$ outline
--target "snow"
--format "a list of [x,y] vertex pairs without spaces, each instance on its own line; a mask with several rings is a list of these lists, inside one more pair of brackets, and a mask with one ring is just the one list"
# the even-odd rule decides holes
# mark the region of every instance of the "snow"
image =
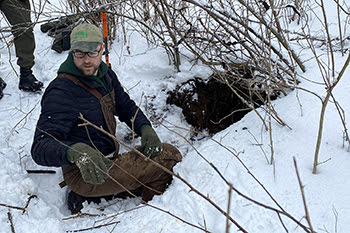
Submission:
[[[350,155],[347,144],[343,145],[343,127],[335,105],[331,101],[327,106],[321,147],[317,174],[312,174],[312,170],[322,102],[314,95],[301,90],[296,90],[272,103],[278,115],[289,127],[283,126],[272,120],[272,136],[275,165],[266,163],[271,153],[269,132],[265,131],[261,120],[255,112],[250,112],[240,121],[210,138],[190,142],[191,130],[178,107],[166,105],[166,93],[180,83],[194,76],[206,77],[211,73],[205,66],[188,64],[183,58],[180,73],[176,73],[169,63],[165,51],[159,48],[149,49],[141,37],[133,33],[129,47],[130,55],[126,51],[126,47],[117,40],[110,51],[110,61],[122,84],[136,102],[149,109],[146,113],[151,119],[152,114],[162,117],[163,123],[153,122],[154,127],[162,141],[171,143],[178,147],[183,156],[183,161],[175,166],[174,171],[223,210],[227,210],[229,188],[207,160],[240,192],[248,197],[273,208],[280,209],[270,196],[289,214],[306,225],[304,206],[293,160],[295,157],[300,176],[312,225],[317,232],[350,232]],[[18,89],[18,79],[10,64],[19,72],[16,62],[14,47],[9,50],[3,45],[0,50],[1,58],[0,75],[8,83],[0,103],[0,146],[0,232],[11,232],[11,224],[17,233],[47,232],[58,233],[89,228],[105,224],[111,224],[88,232],[140,232],[144,233],[163,232],[203,232],[197,228],[184,224],[183,220],[212,232],[226,232],[226,217],[182,181],[175,178],[165,193],[149,202],[152,207],[142,205],[136,198],[104,200],[99,204],[85,204],[81,216],[71,215],[66,206],[67,188],[61,189],[58,184],[63,180],[60,168],[38,166],[31,160],[30,149],[37,120],[40,113],[41,94],[24,93]],[[285,232],[276,212],[257,205],[232,190],[230,210],[230,216],[248,232],[260,233]],[[46,86],[55,78],[58,67],[66,58],[67,52],[59,54],[50,49],[53,40],[41,31],[37,24],[34,29],[36,44],[34,73]],[[307,70],[302,76],[300,86],[317,94],[323,98],[326,94],[324,85],[315,84],[324,82],[311,53],[303,49],[302,53]],[[348,96],[350,89],[349,68],[333,94],[347,116],[350,111]],[[297,224],[284,216],[280,216],[289,232],[304,232]],[[337,53],[335,57],[337,72],[341,69],[347,57]],[[126,126],[118,123],[117,136],[123,140],[128,131]],[[30,174],[25,170],[54,170],[56,174]],[[237,227],[231,223],[230,232],[237,232]],[[258,112],[267,120],[265,112],[259,107]],[[25,211],[11,207],[24,207],[29,204]],[[333,33],[337,34],[337,28],[332,24]],[[206,131],[197,137],[207,136]],[[327,14],[332,14],[333,10],[327,10]],[[336,20],[335,16],[328,20]]]

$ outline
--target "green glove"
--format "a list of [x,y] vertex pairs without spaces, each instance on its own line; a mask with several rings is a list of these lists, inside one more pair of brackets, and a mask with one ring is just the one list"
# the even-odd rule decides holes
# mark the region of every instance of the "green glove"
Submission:
[[156,133],[152,127],[148,125],[143,125],[141,128],[141,144],[143,151],[143,152],[147,157],[152,158],[157,155],[161,153],[162,149],[162,144]]
[[84,143],[76,143],[71,146],[67,151],[67,157],[69,161],[76,164],[80,171],[85,182],[92,184],[101,184],[108,178],[107,174],[108,170],[113,163],[113,162],[105,157],[96,150],[88,145]]

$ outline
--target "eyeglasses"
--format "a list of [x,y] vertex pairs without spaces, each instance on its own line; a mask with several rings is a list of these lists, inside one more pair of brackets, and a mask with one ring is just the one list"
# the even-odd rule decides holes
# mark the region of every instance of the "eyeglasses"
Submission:
[[102,46],[98,51],[88,52],[76,51],[72,51],[73,55],[77,58],[83,58],[87,55],[92,58],[93,58],[97,57],[102,49]]

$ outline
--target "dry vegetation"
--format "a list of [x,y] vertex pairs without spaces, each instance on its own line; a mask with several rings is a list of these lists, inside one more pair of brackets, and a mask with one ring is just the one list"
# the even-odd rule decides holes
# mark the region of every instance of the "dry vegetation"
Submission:
[[[317,172],[319,146],[322,141],[322,129],[325,110],[330,100],[336,105],[344,128],[344,143],[348,147],[350,142],[345,120],[345,115],[332,92],[334,88],[339,82],[350,61],[350,55],[345,43],[349,38],[343,38],[349,28],[349,4],[342,0],[334,0],[338,5],[338,36],[333,36],[329,31],[326,13],[323,0],[281,0],[277,1],[269,0],[214,0],[201,1],[189,0],[180,1],[148,0],[143,1],[131,0],[114,1],[110,0],[89,1],[85,0],[81,1],[72,0],[64,3],[67,12],[58,12],[52,7],[53,16],[57,13],[56,19],[63,15],[69,16],[74,14],[78,19],[76,23],[86,21],[101,25],[100,11],[106,11],[108,16],[109,45],[116,41],[126,43],[129,33],[137,31],[146,39],[150,47],[163,47],[168,54],[169,62],[177,72],[181,72],[181,59],[187,59],[194,64],[204,64],[212,69],[216,80],[227,85],[238,98],[244,103],[245,107],[255,111],[256,104],[251,96],[258,96],[261,105],[269,117],[259,116],[266,130],[270,132],[270,141],[271,155],[267,162],[273,164],[274,158],[271,121],[275,120],[283,126],[288,127],[273,108],[271,104],[271,95],[285,95],[294,89],[308,92],[318,97],[322,105],[313,172]],[[323,79],[323,84],[326,89],[326,97],[322,98],[315,93],[298,87],[298,80],[308,78],[303,76],[306,69],[298,53],[292,49],[297,47],[298,51],[305,50],[312,51],[319,66],[320,75]],[[308,226],[304,225],[281,207],[275,199],[266,191],[278,208],[271,207],[245,196],[235,189],[211,163],[207,161],[226,183],[229,190],[235,191],[240,195],[257,205],[275,212],[294,222],[306,232],[314,232],[305,203],[305,216]],[[230,223],[236,226],[240,231],[245,232],[244,226],[240,226],[227,212],[219,207],[208,197],[198,191],[178,174],[172,174],[187,185],[192,190],[211,204],[228,219],[227,232]],[[335,67],[334,52],[340,52],[348,58],[338,71]],[[310,19],[317,20],[323,25],[322,31],[316,36],[311,34]],[[35,14],[39,17],[44,6],[49,4],[44,1],[36,7]],[[237,154],[227,149],[236,157],[249,172],[248,168],[241,162]],[[326,56],[319,56],[319,50],[326,51]],[[166,212],[174,217],[190,225],[178,216]],[[206,232],[207,230],[198,226],[193,226]],[[297,26],[299,31],[291,30]],[[218,142],[218,146],[225,147]],[[284,221],[280,217],[282,226]],[[255,180],[260,184],[258,180],[252,175]]]

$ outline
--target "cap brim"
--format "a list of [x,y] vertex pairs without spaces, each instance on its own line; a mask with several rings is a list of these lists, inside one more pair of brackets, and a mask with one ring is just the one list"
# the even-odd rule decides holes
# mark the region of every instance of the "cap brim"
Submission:
[[92,42],[80,41],[82,42],[77,42],[72,45],[71,44],[70,52],[74,50],[81,50],[89,52],[91,52],[95,51],[97,47],[98,47],[100,43],[98,42]]

